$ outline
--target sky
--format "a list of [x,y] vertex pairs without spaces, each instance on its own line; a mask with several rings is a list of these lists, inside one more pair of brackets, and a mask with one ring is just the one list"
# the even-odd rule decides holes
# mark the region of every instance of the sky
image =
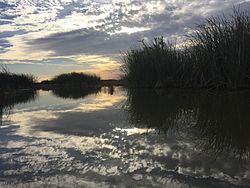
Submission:
[[137,47],[142,39],[147,40],[151,40],[155,37],[162,36],[167,40],[173,41],[177,43],[181,43],[185,40],[185,36],[190,33],[195,25],[203,22],[208,17],[224,14],[229,16],[232,12],[234,6],[250,10],[250,0],[137,0],[32,0],[0,0],[0,64],[5,64],[11,72],[32,74],[37,76],[39,80],[49,79],[58,74],[72,72],[82,72],[100,75],[104,79],[110,79],[119,78],[120,73],[121,57],[126,50]]

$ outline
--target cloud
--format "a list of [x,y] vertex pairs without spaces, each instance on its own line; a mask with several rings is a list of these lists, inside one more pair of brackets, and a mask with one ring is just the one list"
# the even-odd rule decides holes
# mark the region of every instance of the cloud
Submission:
[[8,48],[12,46],[12,45],[8,43],[8,41],[4,39],[0,39],[0,53],[4,53]]
[[0,59],[0,62],[2,62],[7,65],[10,64],[28,64],[39,65],[37,64],[44,65],[71,65],[76,62],[72,59],[68,58],[50,58],[48,59],[36,60],[32,60],[26,59],[28,60],[11,59]]
[[[0,33],[0,53],[4,53],[4,52],[8,51],[9,48],[13,46],[9,41],[8,38],[12,37],[16,35],[21,35],[27,32],[24,31],[22,30],[18,31],[4,31]],[[0,24],[1,26],[1,22],[0,20]]]
[[54,52],[52,55],[61,56],[65,55],[86,54],[95,54],[108,55],[119,54],[120,51],[126,50],[131,46],[136,45],[136,42],[144,37],[151,38],[162,35],[170,39],[180,38],[187,34],[188,28],[193,25],[202,21],[205,17],[218,13],[223,10],[232,9],[232,6],[238,4],[233,1],[151,1],[146,1],[143,3],[140,1],[129,1],[129,3],[118,2],[113,4],[105,3],[102,5],[92,5],[98,7],[95,11],[90,8],[86,12],[87,15],[105,15],[103,19],[96,18],[94,27],[90,28],[85,28],[64,32],[59,32],[46,36],[32,40],[29,43],[32,48],[38,50],[50,50]]
[[33,49],[40,50],[52,50],[54,53],[51,55],[60,56],[70,55],[83,54],[88,54],[95,55],[93,54],[104,55],[109,55],[116,54],[130,46],[127,44],[140,39],[141,35],[135,34],[130,35],[128,34],[121,34],[111,35],[102,31],[90,30],[83,29],[79,30],[62,33],[58,33],[51,35],[47,37],[36,39],[29,42],[29,44]]

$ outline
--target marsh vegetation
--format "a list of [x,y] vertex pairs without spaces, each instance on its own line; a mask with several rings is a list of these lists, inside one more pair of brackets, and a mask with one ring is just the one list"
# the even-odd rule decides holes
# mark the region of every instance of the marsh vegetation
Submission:
[[5,90],[22,89],[29,89],[34,87],[34,84],[36,81],[37,80],[35,76],[26,74],[22,74],[12,73],[8,70],[8,68],[4,66],[0,66],[0,90]]
[[73,72],[71,73],[61,74],[54,77],[51,81],[51,83],[58,87],[71,88],[79,87],[78,88],[97,86],[96,85],[100,82],[101,78],[99,76],[95,75],[88,74],[84,73],[79,73]]
[[250,55],[249,51],[250,47],[250,19],[249,12],[240,12],[236,10],[231,17],[222,16],[207,18],[204,24],[197,25],[193,30],[193,34],[188,36],[185,46],[181,48],[170,42],[165,42],[163,37],[156,38],[151,42],[148,43],[143,40],[140,48],[127,51],[123,56],[123,61],[122,70],[124,73],[124,78],[130,86],[143,87],[167,87],[190,88],[226,88],[230,89],[243,88],[250,88]]

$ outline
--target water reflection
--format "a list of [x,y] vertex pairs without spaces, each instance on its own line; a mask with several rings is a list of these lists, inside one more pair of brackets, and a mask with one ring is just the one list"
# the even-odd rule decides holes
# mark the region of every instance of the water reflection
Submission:
[[196,114],[196,123],[190,127],[194,134],[200,141],[200,145],[204,150],[209,151],[216,154],[223,152],[227,153],[227,154],[231,153],[235,155],[240,158],[249,158],[250,150],[250,136],[249,138],[250,130],[250,92],[234,92],[230,93],[224,93],[220,95],[205,95],[200,96],[199,102],[197,105]]
[[1,93],[0,91],[0,125],[2,125],[2,121],[4,113],[6,115],[10,114],[11,109],[16,105],[21,103],[25,103],[36,100],[37,95],[37,91],[33,90],[28,90],[30,91],[20,91],[16,93]]
[[130,122],[137,126],[152,128],[156,128],[159,130],[159,134],[162,131],[166,133],[170,128],[176,127],[176,122],[183,118],[181,118],[184,112],[190,116],[189,119],[193,118],[191,113],[193,109],[192,106],[193,106],[189,96],[182,92],[167,92],[163,90],[133,89],[135,90],[128,90],[127,110],[130,118]]
[[207,92],[186,92],[181,91],[173,92],[161,90],[140,90],[129,90],[128,95],[127,110],[129,113],[129,118],[131,123],[138,127],[147,127],[157,129],[159,133],[162,132],[166,133],[174,131],[179,134],[184,134],[205,151],[215,154],[222,153],[230,153],[240,158],[248,158],[250,150],[250,119],[249,115],[250,109],[250,93],[245,91],[243,92],[220,92],[216,94],[212,94]]
[[[123,113],[120,107],[122,102],[125,98],[124,94],[120,89],[116,91],[116,95],[113,95],[114,91],[113,88],[111,94],[109,87],[105,87],[101,88],[94,88],[87,90],[81,89],[77,90],[73,89],[69,90],[61,89],[56,92],[60,93],[55,93],[55,90],[52,90],[52,96],[49,91],[43,94],[45,96],[40,96],[40,103],[44,103],[44,97],[47,97],[50,103],[37,109],[38,105],[34,105],[35,110],[27,110],[19,113],[12,116],[12,120],[20,122],[23,126],[23,132],[25,128],[26,133],[30,134],[35,131],[41,131],[52,132],[67,135],[96,136],[98,136],[103,133],[112,131],[114,128],[114,124],[124,120]],[[59,98],[61,100],[54,104],[52,102]]]
[[[239,162],[239,158],[249,158],[248,119],[247,115],[249,111],[249,92],[210,94],[206,92],[190,92],[154,90],[127,90],[116,88],[102,88],[99,92],[91,94],[62,94],[63,98],[48,91],[38,91],[39,96],[27,103],[15,105],[7,123],[0,127],[0,187],[136,187],[175,187],[179,188],[186,187],[200,187],[204,188],[217,187],[225,188],[238,187],[250,187],[250,168],[249,161],[245,160],[243,164]],[[210,154],[216,154],[216,158]]]
[[82,88],[74,88],[76,89],[70,88],[59,88],[55,87],[57,88],[52,89],[52,93],[56,96],[58,97],[65,98],[78,99],[83,98],[91,94],[96,94],[101,91],[101,87]]

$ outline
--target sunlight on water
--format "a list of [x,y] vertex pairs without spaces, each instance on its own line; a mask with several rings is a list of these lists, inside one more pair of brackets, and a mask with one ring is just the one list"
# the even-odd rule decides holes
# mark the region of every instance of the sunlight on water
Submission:
[[128,136],[136,134],[140,134],[149,133],[155,132],[155,131],[154,129],[142,128],[129,128],[125,129],[117,128],[114,130],[117,131],[126,132],[126,133]]
[[[39,91],[32,100],[27,96],[21,100],[16,99],[11,103],[1,104],[0,149],[0,187],[130,187],[244,187],[250,186],[249,145],[249,139],[242,134],[248,135],[249,129],[245,126],[249,121],[242,111],[241,116],[241,127],[236,130],[222,114],[219,125],[217,125],[217,113],[212,112],[209,108],[216,99],[201,94],[188,96],[185,94],[155,93],[151,91],[143,91],[141,96],[140,91],[129,91],[118,87],[113,90],[105,88],[91,94],[84,92],[82,97],[80,93],[76,95],[64,94],[62,98],[50,91]],[[239,100],[237,106],[245,110],[249,108]],[[232,123],[238,118],[235,112],[233,117],[228,117]],[[231,108],[225,113],[229,114],[236,108]],[[230,105],[225,100],[220,106]],[[234,95],[222,98],[231,100]],[[250,96],[243,93],[241,97]],[[224,130],[224,123],[228,124]],[[243,133],[240,128],[244,128]],[[206,108],[202,107],[206,104]]]

